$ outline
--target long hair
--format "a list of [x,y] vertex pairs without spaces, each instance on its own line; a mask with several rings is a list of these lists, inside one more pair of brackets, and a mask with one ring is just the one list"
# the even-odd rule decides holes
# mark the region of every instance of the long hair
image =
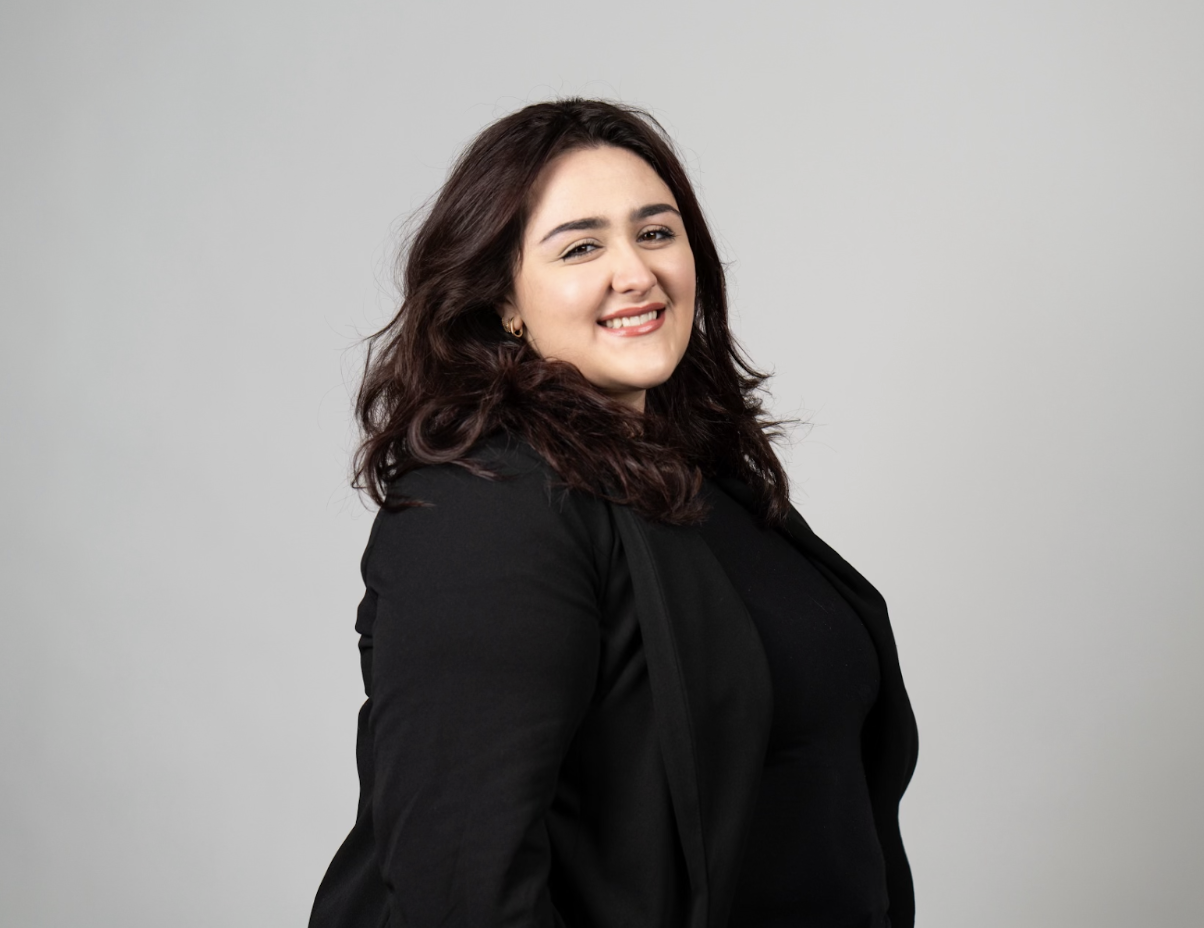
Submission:
[[[771,446],[783,423],[768,420],[758,394],[765,377],[746,360],[729,331],[724,269],[697,198],[671,140],[656,120],[641,109],[609,102],[574,98],[528,106],[487,126],[459,157],[429,212],[410,240],[401,280],[403,300],[393,320],[372,336],[355,409],[363,435],[354,462],[354,484],[384,508],[403,508],[417,501],[389,494],[392,481],[425,464],[456,463],[484,476],[495,476],[468,452],[482,438],[503,429],[528,441],[568,487],[628,505],[649,519],[678,524],[698,522],[706,513],[699,492],[703,475],[731,474],[748,482],[758,493],[762,521],[780,525],[789,509],[787,476]],[[647,390],[643,413],[602,392],[568,362],[542,359],[534,349],[504,332],[497,310],[511,295],[530,207],[531,191],[546,164],[568,151],[612,145],[635,153],[651,166],[675,196],[696,265],[696,313],[684,358],[665,383]]]

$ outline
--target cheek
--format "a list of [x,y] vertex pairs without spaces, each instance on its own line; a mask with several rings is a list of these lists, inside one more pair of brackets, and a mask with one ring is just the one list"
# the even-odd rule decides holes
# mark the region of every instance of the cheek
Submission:
[[694,264],[690,261],[687,266],[680,269],[680,275],[677,280],[678,292],[676,298],[676,305],[681,309],[678,332],[681,343],[681,351],[683,355],[693,329],[696,313],[696,282]]
[[674,285],[678,292],[678,301],[693,301],[696,278],[696,269],[692,251],[687,249],[672,265],[670,271]]
[[566,275],[566,280],[561,284],[557,296],[559,306],[577,316],[588,316],[592,319],[599,307],[605,289],[594,277],[595,275],[582,274],[580,275]]
[[682,261],[674,270],[674,285],[676,290],[675,299],[677,304],[685,310],[684,315],[692,321],[695,310],[696,298],[696,275],[695,266],[691,255],[691,259]]
[[554,326],[562,322],[575,321],[583,317],[593,318],[600,305],[605,289],[589,275],[583,274],[554,275],[535,284],[527,292],[527,308],[532,324],[537,326],[542,322]]

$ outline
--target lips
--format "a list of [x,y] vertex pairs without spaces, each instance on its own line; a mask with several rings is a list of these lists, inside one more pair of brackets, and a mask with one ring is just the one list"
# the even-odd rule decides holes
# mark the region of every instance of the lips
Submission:
[[619,337],[630,337],[646,335],[657,330],[664,324],[666,305],[660,302],[625,308],[610,313],[596,323],[608,332]]
[[598,324],[612,330],[633,328],[647,324],[659,318],[663,318],[665,307],[664,302],[650,302],[646,304],[627,307],[610,312],[598,320]]
[[651,309],[638,315],[616,316],[601,321],[600,324],[607,328],[615,329],[620,328],[629,328],[645,324],[656,319],[663,310],[659,309]]

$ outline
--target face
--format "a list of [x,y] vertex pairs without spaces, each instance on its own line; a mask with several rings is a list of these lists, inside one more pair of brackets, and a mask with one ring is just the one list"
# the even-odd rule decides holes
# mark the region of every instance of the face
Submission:
[[571,151],[550,163],[539,178],[521,252],[512,301],[502,308],[503,321],[514,327],[521,321],[524,336],[542,357],[572,362],[591,383],[643,411],[646,390],[667,380],[683,356],[692,330],[695,299],[695,270],[693,254],[675,200],[668,187],[643,159],[623,148],[607,147]]

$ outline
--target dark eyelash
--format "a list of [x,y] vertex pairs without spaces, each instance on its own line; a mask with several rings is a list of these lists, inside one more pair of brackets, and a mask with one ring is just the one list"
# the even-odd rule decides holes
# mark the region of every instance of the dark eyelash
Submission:
[[[560,260],[566,260],[570,258],[589,253],[589,251],[600,246],[595,242],[582,242],[568,250],[560,256]],[[665,227],[657,227],[643,230],[640,234],[640,238],[650,233],[654,233],[658,236],[657,241],[669,241],[676,238],[676,234],[672,229]]]
[[561,255],[561,260],[563,260],[580,255],[590,253],[584,249],[589,248],[591,249],[597,247],[597,243],[591,242],[582,242],[567,251]]

